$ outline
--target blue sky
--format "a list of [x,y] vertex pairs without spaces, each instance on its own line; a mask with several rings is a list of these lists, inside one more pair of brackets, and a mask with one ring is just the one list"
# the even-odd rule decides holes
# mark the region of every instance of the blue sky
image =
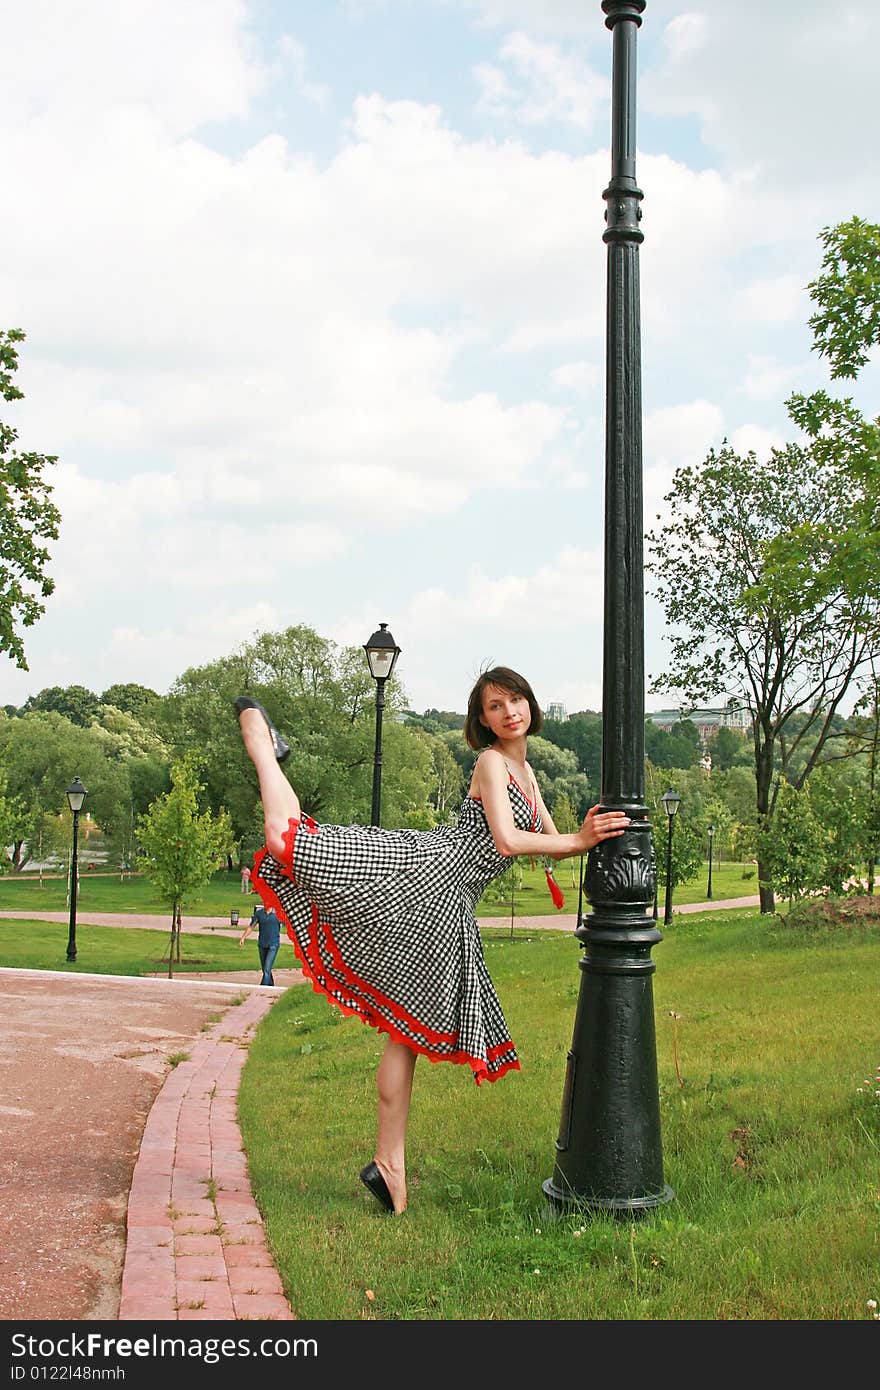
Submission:
[[[542,701],[597,709],[601,701],[605,248],[601,239],[609,160],[611,38],[597,0],[290,0],[78,0],[0,1],[4,135],[0,153],[0,323],[27,331],[19,380],[27,399],[4,410],[25,447],[60,456],[52,475],[64,523],[50,566],[58,585],[41,622],[25,634],[30,671],[0,665],[0,703],[20,703],[44,686],[136,681],[163,692],[182,670],[221,657],[259,632],[306,622],[337,642],[360,644],[385,620],[403,651],[397,671],[413,707],[461,708],[481,666],[499,661],[524,671]],[[810,350],[808,282],[819,268],[819,229],[854,215],[879,220],[875,104],[880,9],[874,1],[648,0],[638,39],[638,175],[643,198],[642,294],[645,522],[653,522],[677,465],[698,461],[723,440],[760,454],[794,436],[782,404],[790,391],[827,384],[826,370]],[[645,648],[649,677],[667,663],[662,613],[648,598]],[[875,414],[879,368],[872,361],[852,394]]]

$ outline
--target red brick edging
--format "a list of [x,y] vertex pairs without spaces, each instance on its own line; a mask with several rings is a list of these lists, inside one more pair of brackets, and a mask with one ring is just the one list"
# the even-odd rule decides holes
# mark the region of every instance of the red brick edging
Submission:
[[245,1002],[231,1009],[193,1045],[188,1057],[168,1074],[148,1116],[130,1190],[119,1320],[290,1320],[294,1318],[270,1253],[262,1220],[252,1194],[236,1111],[237,1093],[249,1043],[255,1028],[282,991],[251,989]]

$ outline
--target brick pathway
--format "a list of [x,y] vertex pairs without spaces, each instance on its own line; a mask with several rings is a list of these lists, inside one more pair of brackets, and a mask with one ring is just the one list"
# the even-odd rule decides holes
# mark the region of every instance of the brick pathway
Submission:
[[249,1042],[258,1024],[282,990],[254,988],[244,1002],[233,1009],[193,1045],[188,1059],[170,1071],[149,1113],[133,1175],[128,1205],[127,1238],[119,1314],[119,1320],[290,1320],[294,1318],[272,1260],[260,1214],[253,1199],[236,1111],[236,1098]]

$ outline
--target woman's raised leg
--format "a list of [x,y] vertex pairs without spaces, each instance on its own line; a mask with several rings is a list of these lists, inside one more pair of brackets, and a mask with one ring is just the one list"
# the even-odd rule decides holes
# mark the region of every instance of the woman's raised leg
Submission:
[[409,1047],[388,1038],[377,1073],[378,1108],[375,1162],[383,1175],[394,1205],[395,1214],[406,1210],[407,1200],[405,1169],[405,1144],[416,1056]]
[[283,859],[287,849],[283,837],[288,830],[290,819],[300,820],[301,812],[299,800],[277,761],[270,731],[259,710],[248,708],[241,711],[239,721],[246,750],[257,772],[264,815],[266,846],[274,857]]

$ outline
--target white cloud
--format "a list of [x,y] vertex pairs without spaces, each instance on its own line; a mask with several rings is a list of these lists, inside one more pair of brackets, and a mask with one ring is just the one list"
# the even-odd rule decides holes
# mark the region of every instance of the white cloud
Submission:
[[812,307],[802,278],[792,274],[754,280],[740,290],[736,302],[737,313],[744,320],[756,325],[776,325],[796,321],[803,323],[809,317]]
[[607,79],[593,71],[587,64],[565,52],[556,44],[538,41],[521,31],[515,31],[506,38],[499,51],[500,68],[489,64],[479,64],[474,72],[481,90],[478,110],[496,117],[510,117],[526,125],[537,125],[550,122],[563,122],[587,131],[592,129],[598,117],[606,113],[609,93]]
[[742,385],[743,395],[754,400],[783,400],[799,383],[803,385],[805,378],[812,378],[815,372],[815,363],[792,365],[780,363],[774,358],[755,355],[750,355],[748,359],[748,369]]
[[551,372],[551,379],[555,387],[564,391],[569,391],[579,394],[587,394],[600,384],[603,379],[602,367],[586,359],[560,365]]
[[731,448],[742,457],[752,450],[760,461],[768,457],[772,449],[785,447],[786,439],[779,431],[747,423],[732,431],[729,441]]

